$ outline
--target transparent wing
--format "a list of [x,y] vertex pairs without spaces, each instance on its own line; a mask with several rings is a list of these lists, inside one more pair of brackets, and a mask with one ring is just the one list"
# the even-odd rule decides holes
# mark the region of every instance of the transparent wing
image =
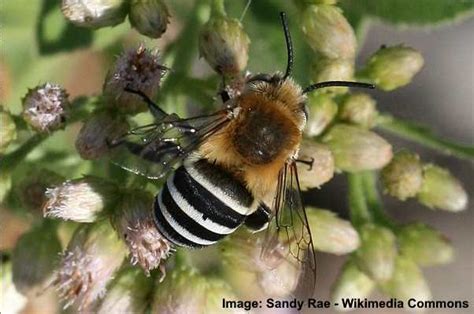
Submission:
[[292,265],[298,268],[299,277],[295,295],[302,297],[310,297],[314,292],[316,281],[316,257],[311,232],[306,213],[302,200],[297,171],[296,162],[292,160],[286,164],[279,174],[276,193],[272,208],[273,218],[267,230],[262,251],[262,258],[267,265],[274,265],[275,267],[284,259]]
[[151,179],[159,179],[178,164],[192,152],[197,149],[200,144],[227,124],[231,117],[229,110],[222,110],[211,114],[185,119],[181,119],[176,114],[167,115],[162,119],[154,123],[142,126],[132,129],[122,136],[110,142],[111,151],[110,156],[111,161],[124,169]]

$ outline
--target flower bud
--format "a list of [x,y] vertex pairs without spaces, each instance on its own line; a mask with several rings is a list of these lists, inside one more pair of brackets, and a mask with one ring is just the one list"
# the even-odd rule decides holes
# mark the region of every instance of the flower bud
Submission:
[[331,298],[333,303],[338,303],[337,310],[344,311],[350,310],[350,309],[342,307],[341,300],[344,299],[363,299],[369,296],[375,287],[375,283],[363,272],[359,269],[353,260],[348,260],[343,267],[331,291]]
[[17,135],[16,130],[16,126],[11,115],[7,112],[3,111],[2,112],[0,108],[0,153],[6,152],[5,151],[9,145],[9,144],[15,140]]
[[383,90],[390,91],[409,84],[414,76],[420,71],[424,63],[423,57],[419,52],[412,48],[399,45],[398,46],[388,47],[383,47],[374,54],[370,58],[365,69],[362,73],[375,83],[377,87]]
[[355,254],[355,260],[359,268],[375,281],[382,282],[390,279],[393,273],[395,260],[397,253],[396,249],[395,236],[389,229],[375,225],[369,224],[362,226],[360,231],[361,245]]
[[336,168],[349,172],[353,172],[378,169],[383,167],[392,159],[392,147],[387,141],[375,133],[357,127],[344,124],[335,124],[324,137],[323,140],[330,148],[335,159]]
[[2,262],[0,265],[0,284],[1,288],[0,307],[0,313],[20,313],[28,301],[27,298],[17,291],[13,282],[12,277],[12,266],[10,262]]
[[78,222],[92,222],[97,220],[102,211],[112,206],[115,202],[117,197],[118,189],[115,185],[103,179],[97,177],[87,176],[80,179],[67,181],[56,187],[47,189],[46,194],[47,200],[43,207],[43,212],[45,217],[50,217],[59,218],[65,220],[72,220]]
[[349,221],[339,218],[335,213],[328,210],[320,209],[310,208],[307,212],[308,221],[313,235],[314,246],[316,250],[338,255],[347,254],[355,250],[359,247],[360,243],[359,235]]
[[141,34],[153,38],[160,38],[162,34],[166,31],[170,15],[166,4],[161,0],[132,0],[130,6],[129,19],[132,26]]
[[123,0],[62,0],[61,6],[61,10],[64,16],[72,23],[78,26],[94,28],[98,28],[110,26],[114,26],[123,22],[127,13],[127,1]]
[[308,106],[309,115],[305,130],[306,135],[312,137],[320,135],[333,120],[337,113],[338,107],[336,103],[329,94],[323,93],[312,93],[308,95],[307,107]]
[[388,194],[401,200],[405,200],[410,197],[413,197],[420,191],[422,183],[422,166],[418,155],[405,150],[396,153],[391,161],[382,171],[382,181],[385,189]]
[[206,305],[203,313],[207,313],[224,314],[229,313],[242,314],[249,313],[243,309],[235,308],[229,309],[223,308],[222,304],[223,300],[238,300],[238,298],[232,290],[230,286],[224,281],[216,278],[209,278],[207,282],[206,293]]
[[23,109],[22,116],[29,125],[38,132],[44,133],[53,131],[63,127],[65,122],[70,105],[67,92],[58,85],[49,83],[46,83],[33,89],[30,89],[23,99]]
[[129,128],[129,125],[123,116],[114,115],[108,112],[101,112],[93,115],[84,123],[76,139],[75,146],[81,158],[88,160],[92,160],[100,158],[109,151],[109,147],[107,143],[116,139],[126,133]]
[[173,270],[172,274],[166,277],[165,281],[163,281],[155,291],[151,313],[169,314],[180,313],[205,313],[206,295],[206,282],[204,278],[196,273],[196,271],[188,268],[181,267]]
[[141,45],[136,49],[130,49],[123,53],[116,61],[113,68],[107,74],[103,88],[103,92],[108,105],[127,113],[135,113],[147,110],[147,105],[141,97],[132,93],[125,91],[126,87],[135,90],[140,91],[152,99],[156,96],[159,89],[161,80],[167,69],[160,62],[157,51],[151,51]]
[[419,223],[414,224],[410,224],[403,227],[398,234],[399,247],[401,254],[413,260],[420,266],[431,266],[443,264],[446,264],[452,261],[454,257],[454,251],[448,239],[446,238],[436,230],[426,225]]
[[0,203],[2,203],[10,191],[10,190],[12,186],[12,181],[11,174],[7,171],[1,171],[0,174]]
[[[349,81],[353,80],[354,70],[354,61],[350,59],[333,59],[322,57],[318,57],[313,63],[311,69],[311,77],[312,81],[316,83],[328,81]],[[330,92],[339,94],[348,92],[348,87],[328,87],[320,90],[325,93]]]
[[200,54],[215,71],[223,75],[234,76],[246,68],[248,57],[248,52],[250,40],[243,28],[240,22],[236,19],[231,19],[224,15],[213,14],[209,20],[202,28],[199,35],[199,50]]
[[94,313],[100,314],[117,313],[135,313],[133,314],[145,313],[149,305],[148,300],[153,287],[153,283],[150,278],[146,278],[142,272],[137,267],[125,267],[120,270],[117,275],[110,284],[104,298],[100,303],[98,307]]
[[341,107],[339,114],[340,119],[349,123],[355,124],[364,128],[370,129],[375,125],[375,121],[377,117],[376,103],[374,99],[368,94],[359,92],[348,95],[344,100]]
[[56,229],[53,224],[46,222],[39,226],[34,228],[21,236],[17,243],[12,254],[12,261],[13,281],[18,291],[25,295],[34,296],[38,293],[42,292],[52,278],[57,260],[58,254],[62,251],[61,244],[56,233]]
[[42,206],[47,199],[45,193],[48,187],[50,187],[58,185],[64,181],[63,177],[49,170],[42,168],[36,168],[30,170],[27,174],[21,181],[16,188],[16,193],[24,208],[35,214],[42,214],[41,211]]
[[302,24],[302,29],[308,43],[314,51],[328,58],[337,59],[354,59],[356,51],[356,40],[354,32],[352,28],[338,7],[330,5],[310,5],[303,11]]
[[161,235],[156,227],[153,217],[153,197],[150,193],[135,190],[125,192],[112,221],[113,225],[119,235],[127,245],[131,256],[131,262],[133,265],[138,264],[145,272],[148,276],[150,271],[158,267],[162,261],[168,257],[172,248],[172,244]]
[[392,296],[405,302],[409,299],[414,299],[418,301],[429,300],[431,299],[431,293],[428,285],[421,271],[414,261],[407,257],[402,255],[398,255],[395,260],[395,269],[391,279],[381,285],[384,292]]
[[269,297],[283,298],[291,295],[297,288],[302,269],[300,263],[290,258],[288,259],[283,259],[281,263],[276,268],[268,269],[257,273],[257,281],[265,295]]
[[80,310],[86,311],[96,300],[104,295],[106,286],[122,263],[126,253],[123,243],[117,239],[116,235],[107,220],[103,220],[93,224],[80,225],[76,231],[61,259],[59,268],[56,272],[53,284],[55,285],[60,297],[65,303],[65,309],[73,304]]
[[306,164],[298,162],[297,164],[298,172],[298,177],[301,189],[304,191],[309,189],[319,187],[333,178],[335,166],[334,165],[334,159],[330,150],[326,145],[306,140],[302,143],[298,156],[298,159],[307,161],[311,164]]
[[419,201],[423,204],[431,208],[436,208],[448,211],[455,212],[461,211],[466,208],[468,200],[468,196],[462,185],[448,170],[431,164],[424,166],[423,173],[423,180],[421,189],[417,196]]

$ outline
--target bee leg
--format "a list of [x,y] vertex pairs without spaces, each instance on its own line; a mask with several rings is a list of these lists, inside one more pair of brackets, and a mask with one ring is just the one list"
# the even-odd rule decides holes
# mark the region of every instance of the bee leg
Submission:
[[140,96],[145,103],[147,103],[149,109],[152,114],[157,120],[161,120],[167,116],[169,115],[163,110],[155,103],[144,93],[142,91],[133,89],[129,87],[125,87],[124,90],[127,92]]
[[297,159],[294,161],[308,165],[309,167],[308,171],[311,171],[313,166],[314,160],[314,158],[309,159],[311,160],[305,160]]
[[258,232],[263,230],[266,229],[271,218],[271,211],[269,207],[263,203],[261,203],[255,212],[248,216],[246,218],[244,222],[245,226],[253,232]]

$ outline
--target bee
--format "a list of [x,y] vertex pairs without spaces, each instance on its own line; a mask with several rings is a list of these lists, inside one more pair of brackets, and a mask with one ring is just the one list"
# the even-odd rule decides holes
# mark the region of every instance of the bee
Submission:
[[[314,84],[304,89],[291,78],[293,63],[293,49],[286,16],[282,11],[280,15],[284,33],[288,57],[285,73],[261,74],[247,77],[242,91],[232,97],[224,90],[221,94],[224,105],[222,109],[210,114],[188,118],[181,118],[175,114],[167,114],[143,93],[137,90],[125,89],[129,92],[140,95],[147,104],[155,119],[154,123],[134,128],[112,143],[112,160],[126,170],[154,179],[159,179],[169,174],[166,182],[154,201],[154,218],[157,230],[176,247],[201,248],[214,244],[244,225],[253,230],[267,230],[262,250],[262,259],[274,260],[276,256],[291,256],[316,276],[315,252],[311,233],[301,195],[297,171],[298,153],[308,115],[305,104],[307,94],[314,90],[330,86],[344,86],[374,88],[370,84],[340,81],[333,81]],[[288,252],[282,253],[281,246],[288,246]]]

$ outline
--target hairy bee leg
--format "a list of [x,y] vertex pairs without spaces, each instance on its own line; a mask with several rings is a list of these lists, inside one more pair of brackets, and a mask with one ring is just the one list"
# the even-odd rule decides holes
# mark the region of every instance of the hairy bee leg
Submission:
[[145,94],[141,91],[132,89],[128,87],[126,87],[123,89],[127,92],[138,95],[139,96],[143,99],[143,101],[147,103],[149,109],[153,116],[158,120],[160,120],[169,115],[163,110],[155,103]]
[[263,203],[261,203],[255,212],[245,218],[244,225],[248,228],[253,232],[258,232],[264,230],[268,225],[271,219],[271,211],[269,207]]

